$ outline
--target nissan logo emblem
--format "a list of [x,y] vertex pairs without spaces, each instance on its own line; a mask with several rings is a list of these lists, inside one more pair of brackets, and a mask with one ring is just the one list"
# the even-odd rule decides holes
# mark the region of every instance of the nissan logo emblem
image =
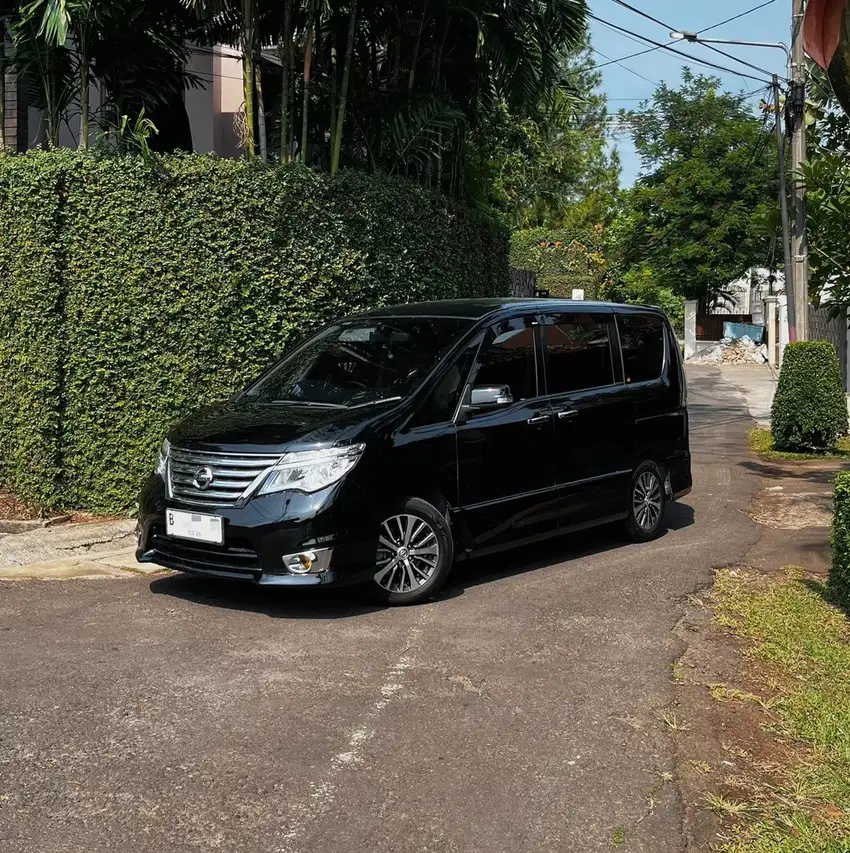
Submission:
[[214,483],[214,471],[209,467],[201,467],[195,474],[193,480],[193,485],[199,490],[203,491],[209,488]]

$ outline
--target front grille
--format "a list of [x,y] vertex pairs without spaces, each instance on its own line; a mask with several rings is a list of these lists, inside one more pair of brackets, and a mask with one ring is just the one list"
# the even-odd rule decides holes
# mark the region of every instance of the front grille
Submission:
[[155,527],[151,532],[148,548],[153,551],[158,560],[170,567],[195,571],[214,571],[242,575],[249,577],[260,570],[258,555],[245,541],[237,539],[228,539],[223,546],[168,537],[161,528]]
[[[279,460],[280,454],[268,455],[209,452],[170,447],[168,469],[170,494],[181,502],[199,506],[226,507],[236,506],[257,477]],[[208,468],[212,475],[212,480],[206,488],[199,488],[196,484],[198,473]]]

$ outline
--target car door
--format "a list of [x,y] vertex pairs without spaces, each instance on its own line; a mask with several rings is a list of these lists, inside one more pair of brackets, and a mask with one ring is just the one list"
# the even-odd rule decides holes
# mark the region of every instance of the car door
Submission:
[[627,510],[635,441],[634,413],[629,390],[623,381],[618,338],[612,310],[598,309],[585,311],[550,313],[540,317],[547,391],[554,415],[555,445],[555,474],[559,495],[559,527],[572,527],[624,514]]
[[[554,444],[554,421],[549,403],[542,395],[542,367],[537,325],[532,314],[499,321],[488,332],[471,375],[457,423],[459,495],[461,509],[474,550],[495,549],[516,541],[544,536],[554,531],[557,525],[558,504],[555,492]],[[506,386],[511,391],[500,404],[477,409],[471,406],[473,388]]]

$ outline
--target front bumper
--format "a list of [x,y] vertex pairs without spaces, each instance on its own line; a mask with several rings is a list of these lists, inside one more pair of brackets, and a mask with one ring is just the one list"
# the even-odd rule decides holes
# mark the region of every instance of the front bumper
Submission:
[[[377,526],[367,510],[369,503],[364,496],[339,485],[312,495],[291,492],[254,498],[243,507],[211,508],[183,505],[174,499],[167,499],[161,478],[153,476],[147,483],[140,498],[139,533],[137,560],[196,575],[252,582],[264,586],[311,587],[353,584],[368,581],[374,572]],[[165,512],[170,509],[221,516],[224,526],[224,543],[220,545],[174,538],[166,535]],[[283,557],[309,550],[321,551],[332,550],[331,562],[325,571],[297,575],[287,570]]]

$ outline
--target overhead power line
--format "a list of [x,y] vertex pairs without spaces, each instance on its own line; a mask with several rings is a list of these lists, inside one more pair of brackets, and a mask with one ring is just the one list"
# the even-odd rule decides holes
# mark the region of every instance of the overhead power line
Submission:
[[623,7],[667,29],[668,32],[678,29],[665,23],[643,11],[621,0],[614,0],[614,2]]
[[693,63],[699,64],[720,71],[754,80],[767,85],[768,81],[745,73],[698,58],[636,33],[602,19],[592,13],[588,13],[589,17],[604,25],[629,37],[635,37],[646,43],[688,60]]
[[597,49],[592,47],[593,51],[607,60],[609,60],[609,64],[618,64],[624,69],[654,86],[658,87],[658,83],[649,79],[643,75],[624,65],[621,65],[621,60],[615,60],[603,53]]
[[772,75],[772,73],[748,62],[711,44],[701,43],[701,45],[708,48],[715,52],[743,65],[766,75]]
[[[594,71],[614,64],[618,64],[624,61],[648,54],[657,51],[659,47],[653,47],[616,59],[608,60],[608,62],[602,63],[593,67],[590,71]],[[669,44],[675,44],[672,40]]]
[[744,12],[738,14],[719,23],[698,31],[698,35],[716,29],[741,18],[772,4],[777,0],[767,0],[767,1]]

